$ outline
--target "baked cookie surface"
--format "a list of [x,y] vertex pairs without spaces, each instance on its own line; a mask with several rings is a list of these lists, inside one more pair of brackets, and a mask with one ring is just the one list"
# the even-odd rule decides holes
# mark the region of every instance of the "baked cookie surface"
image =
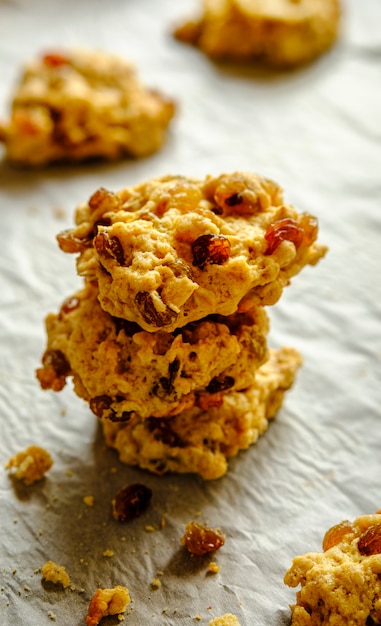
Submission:
[[103,52],[79,49],[45,54],[27,64],[15,91],[11,107],[11,120],[0,127],[0,140],[4,142],[7,158],[12,162],[28,166],[41,166],[52,162],[63,161],[74,162],[92,158],[116,159],[126,155],[142,157],[158,150],[164,142],[167,128],[175,112],[175,103],[156,92],[142,87],[134,67],[120,57]]
[[203,406],[220,402],[221,395],[227,391],[248,387],[255,381],[255,371],[268,357],[266,337],[268,329],[268,318],[262,307],[226,318],[215,316],[188,325],[171,334],[160,331],[148,333],[135,324],[111,316],[99,305],[96,284],[90,283],[64,302],[58,314],[48,314],[46,322],[48,340],[42,367],[36,373],[43,388],[58,391],[64,387],[67,378],[72,376],[76,393],[88,402],[96,415],[114,420],[128,419],[132,411],[142,417],[174,415],[197,404]]
[[359,517],[352,522],[344,521],[328,530],[323,541],[323,552],[313,552],[294,558],[291,568],[285,573],[285,583],[292,588],[301,585],[301,590],[297,592],[296,604],[292,606],[292,624],[296,626],[368,626],[372,624],[381,624],[381,513]]
[[222,396],[220,404],[203,409],[195,407],[171,418],[164,419],[150,418],[142,420],[133,419],[127,423],[114,423],[109,420],[102,420],[103,433],[107,444],[117,450],[121,461],[130,465],[136,465],[160,475],[170,472],[181,473],[196,473],[206,480],[216,479],[225,474],[228,468],[228,459],[237,455],[239,451],[247,449],[267,429],[269,421],[281,407],[286,390],[292,386],[296,372],[301,363],[301,358],[298,352],[290,348],[270,351],[270,358],[257,370],[254,384],[246,390],[230,392]]
[[287,67],[307,63],[330,48],[339,34],[340,8],[339,0],[202,0],[202,16],[197,20],[188,22],[177,28],[174,33],[177,38],[188,43],[196,44],[203,52],[214,59],[259,60],[276,67]]
[[217,177],[209,176],[202,180],[178,176],[166,176],[114,193],[99,188],[87,203],[79,206],[76,212],[76,227],[57,236],[59,244],[64,252],[79,253],[77,264],[78,273],[87,279],[98,283],[99,299],[102,308],[113,316],[135,322],[150,333],[161,329],[169,332],[212,314],[229,315],[260,305],[274,304],[280,297],[283,289],[305,265],[313,265],[326,253],[326,247],[316,241],[318,230],[317,219],[307,213],[299,213],[293,206],[284,203],[282,191],[276,183],[255,174],[238,172]]

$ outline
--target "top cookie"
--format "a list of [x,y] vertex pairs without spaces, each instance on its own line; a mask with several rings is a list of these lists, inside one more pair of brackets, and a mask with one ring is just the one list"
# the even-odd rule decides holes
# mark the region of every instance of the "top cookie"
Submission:
[[182,41],[195,44],[208,55],[215,59],[233,59],[237,60],[256,59],[273,66],[282,67],[292,66],[308,62],[328,49],[337,38],[340,16],[339,0],[203,0],[203,13],[199,20],[187,22],[175,30],[175,36]]
[[126,154],[137,157],[145,156],[159,149],[165,138],[166,129],[175,111],[175,104],[155,91],[146,89],[140,84],[133,66],[118,56],[101,52],[85,50],[73,50],[46,54],[32,61],[26,66],[14,96],[9,124],[0,125],[0,140],[4,142],[8,159],[13,162],[31,166],[38,166],[57,161],[78,161],[94,157],[114,159]]
[[290,205],[284,204],[282,192],[276,183],[254,174],[238,172],[200,180],[177,176],[166,176],[114,193],[101,189],[94,193],[87,203],[79,206],[76,212],[76,227],[58,235],[59,246],[66,252],[80,253],[77,263],[78,272],[89,280],[98,282],[100,305],[113,316],[136,322],[145,330],[154,332],[160,329],[169,332],[211,314],[229,315],[247,310],[256,305],[274,305],[291,278],[307,264],[314,264],[326,253],[326,247],[316,242],[318,228],[316,219],[307,213],[300,214]]

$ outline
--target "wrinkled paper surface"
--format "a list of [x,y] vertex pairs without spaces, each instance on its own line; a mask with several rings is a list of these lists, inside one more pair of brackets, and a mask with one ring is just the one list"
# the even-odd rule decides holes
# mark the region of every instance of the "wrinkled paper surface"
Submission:
[[[215,65],[195,49],[172,39],[171,29],[197,10],[196,1],[150,0],[65,0],[4,0],[0,2],[0,114],[7,117],[10,95],[24,61],[41,51],[79,45],[118,53],[136,63],[142,82],[175,98],[179,108],[163,150],[148,159],[28,172],[0,165],[1,280],[0,299],[0,460],[2,469],[10,456],[34,443],[44,446],[54,458],[54,465],[43,480],[27,488],[0,470],[0,623],[13,626],[84,625],[89,600],[98,586],[127,585],[133,602],[124,622],[130,626],[207,624],[212,617],[228,612],[236,614],[242,626],[288,626],[295,591],[284,586],[283,576],[295,555],[320,548],[325,529],[338,522],[381,508],[380,406],[381,312],[381,5],[379,0],[345,1],[342,34],[335,48],[307,68],[284,74],[268,74],[262,69]],[[101,186],[114,190],[168,173],[201,176],[239,170],[255,171],[274,179],[285,189],[286,201],[319,217],[321,239],[331,250],[318,266],[304,269],[271,310],[270,345],[292,345],[302,352],[305,362],[280,412],[258,443],[231,461],[228,475],[208,484],[193,476],[157,477],[121,464],[115,452],[105,447],[96,419],[68,385],[60,394],[42,391],[34,377],[45,345],[44,317],[82,284],[76,275],[74,258],[59,251],[54,235],[72,225],[74,209]],[[226,534],[226,545],[212,557],[222,567],[216,575],[207,574],[208,560],[188,557],[178,541],[191,518],[221,527]],[[142,517],[127,525],[112,519],[111,500],[120,488],[137,481],[153,488],[152,504]],[[66,567],[74,588],[64,590],[43,585],[38,569],[48,558]],[[94,507],[85,506],[83,497],[94,495]],[[150,582],[158,576],[162,587],[153,590]],[[103,623],[118,624],[119,619],[109,617]]]

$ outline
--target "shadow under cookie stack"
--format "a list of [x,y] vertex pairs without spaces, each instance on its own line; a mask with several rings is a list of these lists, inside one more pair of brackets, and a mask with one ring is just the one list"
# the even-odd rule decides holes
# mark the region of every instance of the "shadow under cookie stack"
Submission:
[[42,388],[60,391],[71,376],[76,394],[87,402],[94,414],[100,418],[106,443],[118,451],[121,461],[159,474],[196,472],[205,479],[215,479],[227,472],[228,460],[257,440],[281,406],[285,391],[291,387],[302,357],[292,348],[269,349],[267,341],[269,322],[265,307],[276,303],[289,280],[306,265],[315,265],[327,249],[317,242],[317,219],[284,203],[282,191],[275,182],[254,174],[238,172],[202,180],[170,175],[113,193],[102,188],[76,210],[75,227],[56,236],[63,252],[77,253],[77,271],[84,279],[84,288],[65,300],[58,313],[46,317],[47,344],[37,376]]

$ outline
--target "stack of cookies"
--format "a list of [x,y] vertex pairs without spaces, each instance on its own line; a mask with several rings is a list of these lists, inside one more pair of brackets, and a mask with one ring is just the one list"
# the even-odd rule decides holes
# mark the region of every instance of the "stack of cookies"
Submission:
[[268,349],[269,322],[265,307],[275,303],[292,277],[308,264],[315,265],[327,249],[317,242],[317,219],[284,203],[282,191],[275,182],[254,174],[238,172],[202,180],[168,175],[114,193],[101,188],[76,210],[76,227],[57,235],[61,250],[77,254],[77,271],[84,279],[83,289],[66,299],[57,313],[46,317],[47,345],[37,376],[43,389],[62,390],[68,377],[72,377],[75,393],[89,403],[90,409],[100,418],[107,444],[118,450],[121,461],[144,468],[157,474],[194,472],[206,479],[216,479],[227,471],[227,460],[257,440],[281,405],[285,391],[291,386],[302,358],[294,348]]

